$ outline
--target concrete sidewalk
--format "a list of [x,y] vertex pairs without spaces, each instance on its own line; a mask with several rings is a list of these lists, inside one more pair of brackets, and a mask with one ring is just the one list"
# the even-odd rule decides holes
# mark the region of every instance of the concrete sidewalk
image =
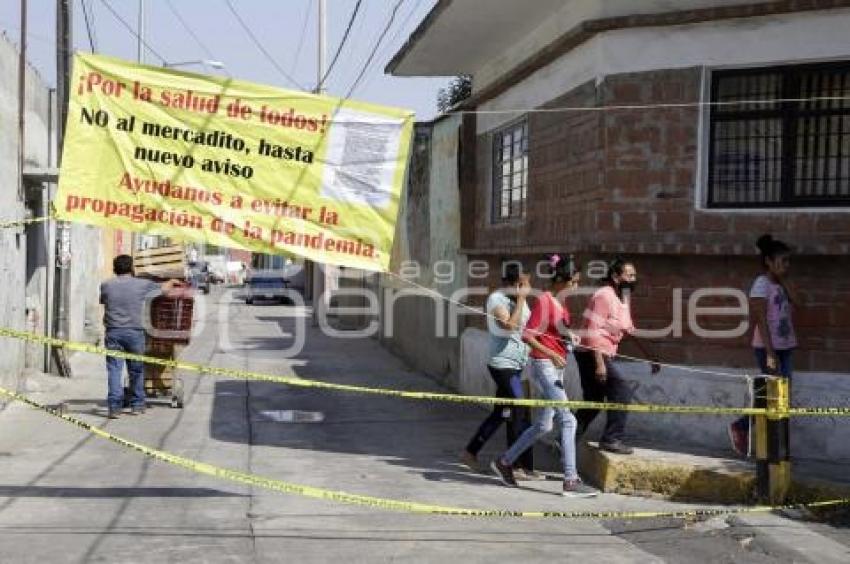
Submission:
[[[213,562],[346,561],[432,561],[460,556],[474,562],[506,558],[539,561],[581,556],[607,562],[668,561],[666,544],[643,546],[606,524],[591,520],[481,519],[411,515],[280,494],[213,479],[149,459],[85,433],[78,428],[21,405],[12,405],[0,415],[0,541],[5,561]],[[519,489],[504,488],[491,476],[472,474],[457,463],[457,454],[485,414],[478,407],[343,394],[185,374],[186,409],[154,406],[143,416],[104,420],[105,373],[101,357],[74,356],[75,379],[37,378],[32,398],[45,403],[67,402],[75,415],[116,434],[193,459],[277,479],[346,492],[431,504],[488,509],[580,511],[680,511],[697,506],[652,499],[606,494],[592,500],[569,500],[559,497],[560,481],[532,482]],[[246,306],[216,294],[205,311],[203,333],[194,339],[183,358],[213,365],[300,376],[344,383],[417,390],[439,390],[431,380],[409,370],[372,340],[333,340],[310,327],[308,310],[282,306]],[[725,544],[709,538],[690,539],[730,555],[745,556],[749,553],[730,537]],[[291,345],[301,324],[307,332],[305,349],[294,358],[283,358],[279,351]],[[316,422],[290,422],[294,411],[321,414]],[[679,523],[670,525],[669,541],[686,534]],[[491,457],[504,440],[500,432],[484,454]]]

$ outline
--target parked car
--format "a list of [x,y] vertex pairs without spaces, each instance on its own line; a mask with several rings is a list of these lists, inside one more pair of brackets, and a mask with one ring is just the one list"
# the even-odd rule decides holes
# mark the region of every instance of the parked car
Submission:
[[208,264],[210,276],[210,280],[212,284],[218,284],[226,282],[227,264],[226,257],[222,255],[207,255],[203,258]]
[[282,273],[269,272],[253,273],[248,280],[244,293],[246,304],[252,304],[257,301],[267,300],[276,301],[282,303],[291,303],[290,295],[292,290],[289,289],[289,282]]

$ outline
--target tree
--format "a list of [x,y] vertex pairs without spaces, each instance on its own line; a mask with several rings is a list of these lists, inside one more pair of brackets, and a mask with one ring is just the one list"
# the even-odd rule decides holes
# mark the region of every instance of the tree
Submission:
[[444,113],[460,102],[470,97],[472,90],[472,78],[468,75],[460,75],[451,80],[447,88],[442,88],[438,91],[437,100],[437,106],[439,111]]

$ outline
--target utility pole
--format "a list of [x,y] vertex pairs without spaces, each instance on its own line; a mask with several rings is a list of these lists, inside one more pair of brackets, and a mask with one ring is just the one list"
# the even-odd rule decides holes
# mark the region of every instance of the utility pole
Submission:
[[[326,92],[324,81],[326,69],[327,13],[326,0],[318,0],[317,37],[317,78],[314,93],[321,95]],[[309,279],[310,292],[313,304],[313,324],[318,326],[319,303],[329,304],[329,297],[327,293],[329,286],[328,265],[310,261],[310,274]]]
[[137,62],[142,63],[144,62],[144,38],[146,34],[146,0],[138,0],[137,43]]
[[24,177],[25,146],[26,76],[27,38],[27,10],[28,0],[21,0],[20,7],[20,49],[18,65],[18,169],[18,197],[22,202],[24,199]]
[[317,70],[316,94],[324,94],[326,90],[324,82],[324,75],[326,71],[326,58],[327,52],[326,48],[327,38],[327,23],[326,0],[318,0],[318,15]]
[[[58,155],[57,162],[61,165],[62,151],[68,111],[72,46],[72,0],[57,0],[56,44],[57,124],[57,139]],[[71,258],[71,228],[67,222],[61,221],[56,223],[55,265],[53,311],[54,323],[53,331],[56,338],[67,340],[69,333],[68,311],[69,305],[69,273]],[[52,356],[54,361],[52,371],[66,377],[72,376],[62,347],[54,347]]]
[[[145,54],[144,39],[146,31],[146,0],[138,0],[137,25],[137,63],[144,63]],[[134,255],[137,250],[143,246],[144,235],[133,231],[129,233],[130,237],[130,255]]]

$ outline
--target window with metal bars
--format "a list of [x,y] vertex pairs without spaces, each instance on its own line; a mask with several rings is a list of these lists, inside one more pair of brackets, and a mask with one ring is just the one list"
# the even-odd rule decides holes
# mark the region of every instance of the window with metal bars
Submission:
[[493,137],[494,164],[493,175],[493,222],[503,222],[524,217],[526,205],[528,180],[528,123],[526,119],[506,127],[496,132]]
[[826,207],[850,205],[850,61],[846,62],[787,66],[756,69],[717,71],[712,73],[711,93],[708,203],[709,207],[732,208]]

